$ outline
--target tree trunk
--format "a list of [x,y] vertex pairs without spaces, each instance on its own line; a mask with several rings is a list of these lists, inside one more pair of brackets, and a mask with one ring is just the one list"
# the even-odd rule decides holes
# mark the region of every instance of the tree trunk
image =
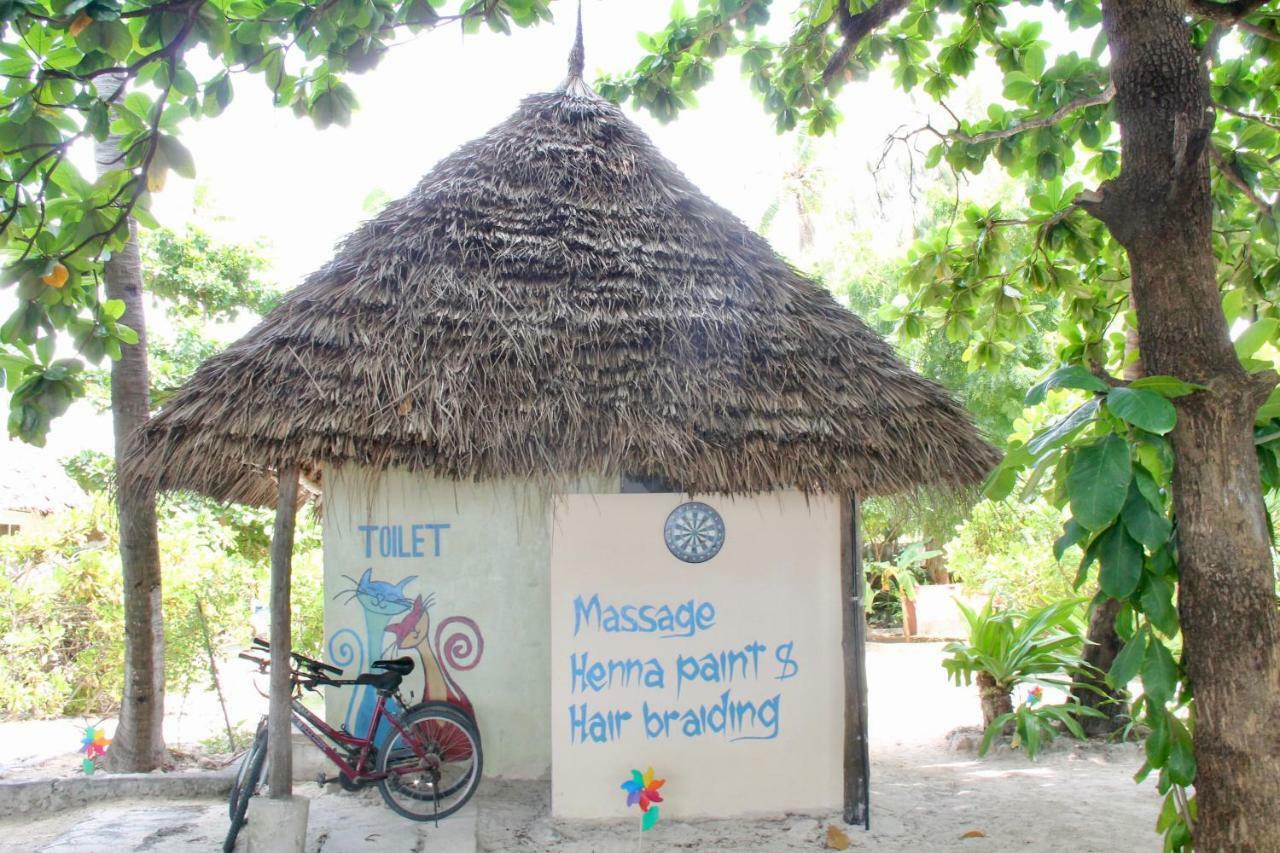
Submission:
[[[140,256],[136,239],[136,223],[128,221],[129,241],[105,263],[106,297],[124,301],[126,308],[120,321],[135,330],[139,337],[137,345],[123,347],[122,357],[111,364],[111,397],[117,482],[116,501],[119,520],[125,615],[125,680],[119,722],[106,757],[109,770],[143,772],[157,768],[164,760],[163,720],[164,706],[164,641],[160,567],[154,491],[137,487],[121,476],[120,466],[135,430],[148,420],[150,412],[146,333]],[[119,153],[117,137],[97,145],[96,154],[100,174],[110,170]]]
[[1073,679],[1070,696],[1082,705],[1093,708],[1107,716],[1101,717],[1078,717],[1079,723],[1089,737],[1102,737],[1117,731],[1127,723],[1129,716],[1125,691],[1111,688],[1104,678],[1124,644],[1113,626],[1122,602],[1116,599],[1107,599],[1096,604],[1091,611],[1083,660],[1092,668],[1078,673]]
[[270,630],[271,664],[268,728],[269,795],[274,799],[287,799],[292,796],[291,653],[291,588],[292,556],[296,518],[299,471],[297,464],[286,464],[277,469],[278,490],[276,514],[270,550],[271,564]]
[[915,600],[900,594],[899,601],[901,606],[902,620],[902,630],[904,638],[910,639],[917,634],[917,624],[916,605]]
[[1122,145],[1122,171],[1089,206],[1128,251],[1145,370],[1207,385],[1209,390],[1178,399],[1178,423],[1171,437],[1175,462],[1173,489],[1180,577],[1179,608],[1184,639],[1183,659],[1196,699],[1195,747],[1198,801],[1197,850],[1280,851],[1280,823],[1273,812],[1280,795],[1280,637],[1268,536],[1252,430],[1255,411],[1274,383],[1274,376],[1249,377],[1236,358],[1220,303],[1210,237],[1212,211],[1205,149],[1213,119],[1206,71],[1193,47],[1181,0],[1104,0],[1104,27],[1109,39]]
[[[925,568],[933,584],[949,584],[951,580],[950,573],[946,566],[946,556],[944,552],[929,558],[925,563]],[[926,550],[943,551],[944,544],[935,537],[929,537],[925,543]]]
[[[988,672],[979,671],[976,676],[976,682],[979,690],[980,700],[983,717],[983,729],[989,727],[996,718],[1013,711],[1011,691],[999,687],[992,676]],[[1004,727],[1006,732],[1012,730],[1012,721]]]

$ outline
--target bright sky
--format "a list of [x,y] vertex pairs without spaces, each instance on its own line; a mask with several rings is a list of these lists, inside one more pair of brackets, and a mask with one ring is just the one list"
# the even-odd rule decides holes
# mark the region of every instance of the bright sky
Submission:
[[[441,158],[506,118],[526,94],[553,89],[562,81],[573,36],[575,3],[555,2],[556,22],[503,36],[487,32],[464,37],[457,24],[411,38],[393,48],[374,72],[348,78],[361,103],[349,127],[319,130],[290,111],[273,107],[261,77],[236,77],[235,99],[222,117],[187,124],[182,138],[195,157],[197,181],[183,181],[171,175],[165,190],[154,198],[152,210],[160,222],[176,228],[191,220],[222,239],[263,244],[275,278],[288,289],[329,259],[337,242],[371,214],[365,203],[373,192],[402,196]],[[738,58],[729,55],[716,66],[716,79],[699,94],[699,106],[665,126],[642,114],[632,114],[659,147],[702,191],[755,228],[784,187],[787,172],[795,168],[800,135],[777,136],[770,119],[740,76]],[[845,119],[837,134],[814,143],[814,161],[823,178],[823,194],[839,201],[861,229],[875,230],[877,251],[899,253],[910,234],[912,210],[900,169],[875,181],[871,173],[888,136],[901,127],[920,127],[924,115],[914,98],[892,88],[886,73],[847,87],[841,98]],[[669,19],[670,0],[584,0],[583,9],[587,74],[627,71],[643,55],[635,34],[660,30]],[[79,404],[55,425],[49,448],[61,456],[86,446],[110,449],[110,423]],[[768,235],[783,255],[797,257],[796,231],[786,206]],[[778,0],[770,29],[778,38],[788,33],[793,2]],[[976,108],[997,80],[980,74],[969,88]],[[195,210],[196,187],[203,187],[208,208]],[[967,99],[958,95],[952,106],[963,106]]]
[[[289,287],[328,259],[336,242],[370,214],[363,206],[371,191],[382,190],[394,198],[405,193],[441,158],[506,118],[526,94],[553,89],[562,81],[573,36],[573,3],[557,2],[555,23],[503,36],[485,32],[464,37],[456,24],[397,44],[374,72],[348,79],[361,102],[349,127],[317,131],[309,121],[272,106],[260,78],[237,80],[236,98],[223,116],[191,125],[183,137],[196,159],[199,183],[209,187],[216,212],[233,218],[216,230],[239,240],[267,239],[280,281]],[[666,127],[644,115],[634,116],[666,154],[710,196],[754,226],[775,195],[783,172],[794,161],[795,137],[777,137],[771,122],[739,76],[736,57],[720,63],[716,81],[699,95],[700,106]],[[642,55],[635,33],[659,30],[669,18],[670,0],[587,0],[583,10],[588,74],[627,71]],[[175,182],[153,202],[161,222],[181,222],[192,218],[193,182]],[[885,135],[868,128],[843,140],[850,147],[866,141],[877,149]],[[885,86],[878,86],[871,103],[895,97]]]

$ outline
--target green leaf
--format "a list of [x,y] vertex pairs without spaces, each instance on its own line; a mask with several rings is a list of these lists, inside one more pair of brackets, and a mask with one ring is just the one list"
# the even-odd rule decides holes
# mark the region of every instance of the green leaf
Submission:
[[1273,389],[1267,399],[1260,408],[1256,416],[1255,423],[1260,424],[1265,423],[1276,418],[1280,418],[1280,387]]
[[1083,555],[1075,577],[1073,581],[1073,588],[1078,590],[1084,583],[1087,579],[1089,569],[1093,563],[1097,560],[1101,537],[1097,536],[1085,547]]
[[1042,403],[1049,391],[1060,388],[1071,388],[1102,393],[1108,391],[1109,386],[1091,372],[1079,365],[1072,365],[1056,370],[1040,383],[1030,389],[1025,398],[1025,405],[1030,406]]
[[136,330],[124,324],[117,323],[115,326],[115,338],[126,345],[136,345],[139,340],[139,336]]
[[1170,399],[1182,397],[1200,390],[1205,390],[1205,386],[1183,381],[1171,376],[1159,375],[1153,375],[1136,379],[1130,382],[1128,387],[1152,391]]
[[1166,636],[1173,637],[1179,630],[1178,614],[1173,602],[1174,587],[1166,578],[1148,573],[1145,578],[1139,601],[1142,610],[1154,627]]
[[1162,707],[1172,700],[1178,684],[1178,667],[1167,647],[1156,639],[1152,637],[1141,670],[1144,692],[1149,702],[1153,702],[1158,707]]
[[1121,513],[1122,520],[1129,533],[1139,542],[1153,552],[1168,541],[1172,531],[1172,525],[1165,516],[1154,509],[1139,488],[1136,477],[1130,488]]
[[1144,745],[1148,763],[1153,767],[1159,768],[1164,766],[1168,758],[1171,742],[1169,727],[1166,718],[1167,712],[1161,709],[1151,711],[1147,716],[1147,720],[1150,730]]
[[124,60],[131,54],[133,46],[133,39],[128,27],[119,20],[109,20],[107,21],[94,21],[75,37],[76,45],[87,54],[99,50],[118,60]]
[[1049,450],[1063,445],[1087,425],[1099,409],[1099,401],[1096,397],[1079,407],[1049,428],[1038,433],[1028,443],[1026,448],[1034,458]]
[[1135,483],[1142,495],[1155,511],[1163,514],[1163,503],[1160,493],[1160,489],[1152,475],[1142,466],[1138,464],[1133,470]]
[[195,167],[193,158],[189,150],[179,141],[174,137],[162,134],[158,139],[158,155],[157,159],[160,159],[182,177],[195,178]]
[[205,87],[205,99],[203,107],[204,115],[211,117],[217,116],[223,112],[232,100],[233,90],[229,74],[224,72],[207,83]]
[[1066,482],[1072,514],[1079,523],[1091,530],[1099,530],[1110,524],[1118,515],[1125,501],[1131,476],[1131,465],[1128,445],[1124,439],[1115,435],[1109,435],[1099,441],[1074,450],[1074,460]]
[[1171,745],[1168,758],[1165,767],[1171,781],[1179,785],[1189,785],[1193,783],[1196,772],[1196,764],[1190,739],[1184,739],[1180,737],[1175,739]]
[[109,299],[102,303],[102,312],[105,317],[110,320],[118,320],[124,315],[126,308],[126,304],[123,300],[117,299]]
[[1124,645],[1114,661],[1106,677],[1107,682],[1115,689],[1124,690],[1137,675],[1141,669],[1146,655],[1148,639],[1147,631],[1140,631]]
[[1042,732],[1039,719],[1033,713],[1029,712],[1019,714],[1019,727],[1023,737],[1023,744],[1030,759],[1034,761],[1040,749]]
[[1173,427],[1176,421],[1176,411],[1169,401],[1154,391],[1129,387],[1117,387],[1110,390],[1107,396],[1107,408],[1123,420],[1140,428],[1161,435],[1168,433]]
[[1262,318],[1253,323],[1233,342],[1237,355],[1241,358],[1246,358],[1255,354],[1263,345],[1269,341],[1275,340],[1277,332],[1280,327],[1280,320],[1272,318]]
[[1065,553],[1071,546],[1076,545],[1089,536],[1089,531],[1072,518],[1064,524],[1064,533],[1054,542],[1053,551],[1056,560],[1061,561]]
[[1014,712],[1009,712],[996,717],[985,731],[983,738],[979,746],[978,753],[980,757],[985,756],[989,750],[992,743],[1000,734],[1007,723],[1015,717]]
[[1017,468],[1001,465],[994,470],[983,485],[983,495],[992,501],[1000,501],[1007,497],[1017,484]]
[[1099,535],[1098,557],[1100,564],[1100,587],[1105,594],[1117,599],[1126,599],[1136,590],[1142,574],[1142,548],[1129,534],[1123,524],[1115,524]]

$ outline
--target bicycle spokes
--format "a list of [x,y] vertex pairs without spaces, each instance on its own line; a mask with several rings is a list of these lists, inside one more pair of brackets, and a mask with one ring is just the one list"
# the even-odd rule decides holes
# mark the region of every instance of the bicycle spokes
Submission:
[[469,719],[448,709],[425,709],[406,716],[403,721],[404,731],[395,733],[388,741],[380,762],[387,777],[380,783],[386,802],[397,812],[417,820],[430,820],[448,816],[463,805],[474,789],[480,774],[479,737]]

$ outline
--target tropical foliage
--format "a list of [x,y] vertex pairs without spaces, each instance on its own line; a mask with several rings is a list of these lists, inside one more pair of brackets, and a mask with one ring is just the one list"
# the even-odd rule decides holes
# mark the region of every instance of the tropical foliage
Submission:
[[[110,460],[82,456],[73,464],[77,479],[95,489],[86,505],[0,539],[0,707],[7,718],[105,714],[114,710],[121,694],[124,628],[117,527],[103,479],[85,473],[93,468],[110,470]],[[179,691],[206,688],[210,678],[202,621],[219,656],[228,645],[248,642],[254,604],[267,601],[267,554],[272,518],[268,511],[221,507],[194,497],[164,499],[159,506],[161,557],[166,567],[163,608],[166,625],[166,684]],[[294,626],[296,647],[318,653],[324,627],[319,525],[308,511],[299,515],[294,566]]]
[[[1077,614],[1084,599],[1068,599],[1028,611],[994,610],[990,599],[977,612],[957,601],[969,627],[968,641],[947,644],[943,666],[955,683],[968,685],[976,678],[982,702],[985,730],[979,753],[985,754],[996,737],[1005,732],[1012,734],[1012,746],[1024,748],[1033,761],[1042,746],[1063,730],[1078,738],[1085,737],[1076,716],[1100,716],[1100,712],[1072,701],[1056,704],[1040,704],[1043,686],[1066,690],[1074,674],[1082,668],[1083,627]],[[1015,708],[1012,701],[1016,688],[1031,685],[1037,687]]]
[[[1028,758],[1034,761],[1041,749],[1064,731],[1081,740],[1085,739],[1086,735],[1077,718],[1081,716],[1102,716],[1101,712],[1075,702],[1045,705],[1026,701],[998,717],[987,727],[979,748],[979,755],[986,755],[995,739],[1007,728],[1012,728],[1011,747],[1024,749]],[[1033,692],[1032,697],[1040,695]]]
[[[603,81],[602,92],[671,119],[712,76],[715,60],[731,50],[779,129],[824,134],[839,124],[838,90],[876,68],[887,69],[904,92],[918,91],[940,106],[939,118],[902,130],[895,141],[929,148],[925,164],[961,175],[997,166],[1025,183],[1025,199],[1014,205],[957,204],[953,220],[921,239],[911,254],[910,297],[894,307],[899,328],[908,337],[947,335],[974,369],[995,367],[1015,354],[1019,340],[1052,335],[1059,366],[1026,400],[1035,406],[1054,388],[1073,389],[1078,409],[1011,452],[988,494],[1041,493],[1071,512],[1054,556],[1074,545],[1083,550],[1078,586],[1096,569],[1101,596],[1124,602],[1117,628],[1130,645],[1110,680],[1141,672],[1152,685],[1133,710],[1156,732],[1188,701],[1185,661],[1172,657],[1181,628],[1175,591],[1180,579],[1172,513],[1174,448],[1169,441],[1183,396],[1210,392],[1219,408],[1252,410],[1255,397],[1274,385],[1273,358],[1280,321],[1276,194],[1280,187],[1280,86],[1280,16],[1267,0],[1229,4],[1195,0],[1108,4],[1090,0],[1026,3],[1042,15],[1019,15],[1008,2],[802,1],[785,40],[769,39],[760,28],[777,5],[759,0],[707,0],[690,12],[678,6],[668,27],[643,39],[648,54],[631,72]],[[1212,173],[1187,204],[1213,211],[1202,232],[1175,245],[1202,268],[1214,265],[1223,308],[1201,302],[1193,312],[1130,301],[1133,257],[1160,259],[1175,244],[1145,245],[1175,190],[1146,207],[1117,211],[1114,200],[1142,198],[1142,186],[1121,180],[1160,160],[1164,182]],[[1146,91],[1117,96],[1116,29],[1161,43],[1164,53],[1131,53],[1150,70],[1175,53],[1194,68],[1208,66],[1208,93],[1189,75],[1176,95],[1217,119],[1199,123],[1193,145],[1181,146],[1176,122]],[[1161,737],[1147,757],[1177,821],[1161,823],[1169,847],[1189,845],[1196,806],[1188,790],[1196,765]],[[1185,376],[1141,376],[1135,368],[1143,355],[1126,339],[1145,311],[1151,341],[1174,340],[1192,312],[1213,321],[1193,356],[1183,340],[1148,353],[1182,365]],[[1275,472],[1273,443],[1280,437],[1280,397],[1273,393],[1257,414],[1256,440],[1264,481]],[[953,100],[966,81],[994,73],[1000,82],[985,111],[968,114]],[[1087,54],[1054,48],[1043,27],[1045,17],[1089,43]],[[1249,678],[1231,675],[1240,658],[1217,669],[1204,660],[1202,674],[1247,693]],[[1235,433],[1214,447],[1219,456],[1182,476],[1206,476],[1239,446]],[[1274,635],[1276,612],[1264,602],[1250,612],[1258,630]],[[1184,286],[1184,277],[1147,275],[1153,297]],[[1192,381],[1213,376],[1242,389],[1239,403],[1226,399],[1226,385],[1208,392]],[[1252,783],[1218,799],[1240,800],[1241,791],[1275,797],[1276,775],[1268,775],[1266,795]],[[1248,586],[1256,591],[1262,555],[1250,540]],[[1245,328],[1236,337],[1237,357],[1218,351],[1226,328]],[[1061,307],[1053,319],[1039,316],[1036,303],[1047,296]],[[1150,112],[1145,129],[1172,129],[1164,137],[1134,133],[1143,120],[1140,104]],[[1204,785],[1231,784],[1232,769],[1224,763]],[[1238,512],[1254,512],[1257,497],[1240,495]],[[1118,132],[1126,102],[1130,124],[1126,142]],[[1209,630],[1221,616],[1205,612],[1198,626]],[[1229,835],[1225,808],[1214,838]],[[1135,147],[1163,138],[1165,150]]]
[[1078,593],[1072,588],[1077,566],[1066,553],[1060,561],[1054,554],[1053,545],[1061,532],[1062,512],[1044,500],[1022,501],[1009,499],[1000,501],[984,500],[974,505],[968,517],[957,529],[955,535],[945,546],[948,569],[967,589],[993,596],[1009,609],[1026,610],[1074,597]]
[[[485,25],[501,33],[548,18],[548,0],[463,0],[455,10],[444,10],[442,0],[381,0],[365,3],[246,0],[175,0],[159,3],[118,0],[20,0],[0,8],[0,72],[5,82],[0,88],[0,196],[0,246],[13,260],[4,283],[18,286],[19,308],[0,331],[12,409],[10,432],[29,441],[41,442],[50,424],[84,390],[80,377],[85,361],[96,364],[138,340],[135,332],[119,322],[124,307],[103,295],[101,262],[125,243],[130,218],[156,228],[149,212],[150,195],[163,189],[169,173],[194,177],[197,163],[179,137],[186,121],[219,116],[233,100],[238,81],[254,77],[271,92],[274,102],[323,127],[346,124],[357,101],[343,77],[373,69],[399,34],[459,21],[468,32]],[[70,153],[80,140],[102,140],[118,135],[121,155],[100,178],[82,173]],[[55,339],[62,334],[75,341],[77,358],[54,358]]]
[[1082,627],[1077,614],[1083,599],[1068,599],[1023,613],[1011,610],[995,611],[990,599],[977,612],[957,600],[969,629],[968,641],[952,642],[943,648],[948,657],[942,663],[949,676],[958,684],[970,685],[975,675],[986,674],[998,692],[1008,697],[1016,686],[1031,683],[1063,688],[1069,685],[1069,672],[1079,664],[1082,644]]

